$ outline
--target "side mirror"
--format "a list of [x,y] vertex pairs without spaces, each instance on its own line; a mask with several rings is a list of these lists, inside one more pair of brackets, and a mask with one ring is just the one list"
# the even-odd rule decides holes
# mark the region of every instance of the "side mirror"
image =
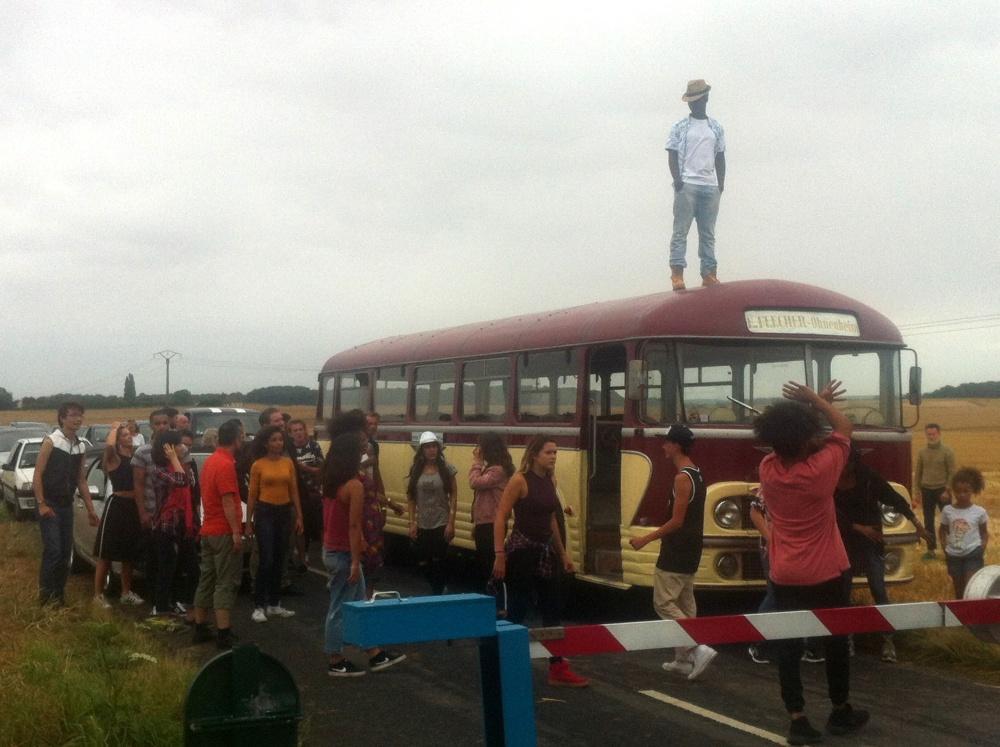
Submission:
[[646,385],[646,368],[643,360],[638,359],[628,361],[626,383],[626,399],[636,401],[642,399]]
[[0,466],[0,470],[5,471],[10,471],[14,470],[12,464],[8,462],[1,465]]
[[922,403],[922,369],[918,366],[912,366],[909,370],[909,402],[911,405],[918,406]]

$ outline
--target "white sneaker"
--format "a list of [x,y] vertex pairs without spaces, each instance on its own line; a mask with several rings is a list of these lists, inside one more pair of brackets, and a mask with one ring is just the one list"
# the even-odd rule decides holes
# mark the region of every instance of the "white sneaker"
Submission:
[[696,680],[705,670],[711,662],[717,655],[717,651],[705,645],[699,645],[695,650],[692,656],[693,668],[688,676],[688,680]]
[[686,660],[676,660],[662,663],[662,670],[669,672],[674,672],[682,675],[687,676],[692,672],[693,666],[691,662]]
[[264,609],[257,607],[253,612],[251,616],[251,621],[258,623],[262,623],[267,622],[267,618]]
[[268,606],[266,609],[266,615],[275,617],[288,618],[293,616],[296,614],[294,611],[283,608],[280,604],[276,606]]
[[144,600],[133,591],[129,591],[129,592],[121,595],[120,599],[120,603],[135,606],[144,604]]
[[103,609],[111,609],[111,604],[107,600],[103,594],[99,594],[94,596],[94,603],[99,607]]

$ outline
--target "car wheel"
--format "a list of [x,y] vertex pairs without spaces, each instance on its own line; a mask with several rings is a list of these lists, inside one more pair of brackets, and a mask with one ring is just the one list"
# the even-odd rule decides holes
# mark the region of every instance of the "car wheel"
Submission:
[[90,569],[83,556],[78,550],[74,542],[71,547],[69,566],[72,573],[83,573]]

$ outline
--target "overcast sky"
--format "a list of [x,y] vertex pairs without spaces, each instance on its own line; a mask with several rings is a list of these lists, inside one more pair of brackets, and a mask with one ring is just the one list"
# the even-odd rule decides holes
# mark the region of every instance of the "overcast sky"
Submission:
[[665,290],[672,200],[664,143],[670,124],[688,113],[679,98],[689,78],[705,78],[713,86],[708,112],[726,128],[728,178],[716,229],[720,279],[786,278],[824,286],[870,304],[901,325],[972,318],[943,328],[912,327],[905,339],[920,351],[927,388],[1000,377],[1000,213],[996,186],[1000,149],[1000,6],[996,3],[719,3],[221,2],[75,3],[3,0],[0,51],[0,383],[17,397],[65,391],[120,394],[126,373],[134,372],[139,391],[161,391],[164,348],[181,352],[171,368],[171,389],[233,391],[280,383],[311,385],[328,355],[375,337]]

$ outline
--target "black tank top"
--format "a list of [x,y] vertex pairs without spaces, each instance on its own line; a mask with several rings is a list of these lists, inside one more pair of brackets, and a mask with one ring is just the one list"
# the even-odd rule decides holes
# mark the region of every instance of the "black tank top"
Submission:
[[118,494],[134,490],[134,475],[131,463],[131,457],[119,453],[120,464],[117,468],[108,473],[114,493]]
[[529,493],[516,502],[514,509],[514,528],[530,539],[539,542],[547,542],[551,536],[551,520],[553,513],[559,509],[560,504],[551,477],[541,477],[529,470],[525,475]]
[[[664,537],[661,541],[661,547],[656,567],[664,571],[683,574],[693,574],[697,571],[701,558],[703,546],[703,529],[706,489],[703,477],[699,469],[695,467],[686,467],[681,470],[692,482],[692,491],[682,526],[676,531]],[[668,520],[672,517],[675,497],[672,490],[668,504]]]

